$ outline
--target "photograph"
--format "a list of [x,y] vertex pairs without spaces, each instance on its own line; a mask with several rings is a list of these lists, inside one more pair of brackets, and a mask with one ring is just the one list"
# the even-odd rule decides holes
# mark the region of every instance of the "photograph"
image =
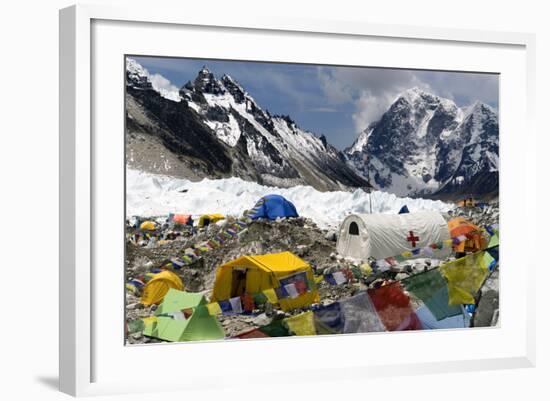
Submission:
[[124,100],[125,181],[124,318],[125,345],[367,333],[428,330],[463,330],[499,327],[499,73],[411,69],[380,66],[325,65],[245,60],[206,59],[127,54],[120,74]]

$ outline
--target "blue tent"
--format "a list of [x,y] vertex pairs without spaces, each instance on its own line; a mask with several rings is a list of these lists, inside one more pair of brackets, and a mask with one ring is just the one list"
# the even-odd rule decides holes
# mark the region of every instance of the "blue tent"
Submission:
[[409,213],[409,209],[408,209],[407,205],[405,205],[399,210],[398,214],[400,214]]
[[282,196],[278,195],[266,195],[259,200],[250,212],[249,217],[252,219],[266,218],[272,220],[281,217],[297,217],[299,216],[294,205]]

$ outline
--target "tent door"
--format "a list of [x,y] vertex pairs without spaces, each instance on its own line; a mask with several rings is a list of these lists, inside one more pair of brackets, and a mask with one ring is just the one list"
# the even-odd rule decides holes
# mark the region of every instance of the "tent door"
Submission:
[[348,226],[347,229],[345,245],[345,254],[355,258],[361,258],[362,252],[363,242],[361,236],[361,231],[357,223],[352,221]]
[[231,291],[231,297],[241,296],[245,293],[246,283],[247,269],[241,269],[237,268],[232,270]]

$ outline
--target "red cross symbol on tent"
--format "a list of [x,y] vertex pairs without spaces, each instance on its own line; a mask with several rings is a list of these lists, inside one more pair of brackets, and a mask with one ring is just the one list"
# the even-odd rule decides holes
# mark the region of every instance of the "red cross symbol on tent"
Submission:
[[419,241],[419,237],[414,235],[413,231],[409,231],[409,236],[405,239],[407,239],[407,241],[411,242],[413,248],[416,247],[416,241]]

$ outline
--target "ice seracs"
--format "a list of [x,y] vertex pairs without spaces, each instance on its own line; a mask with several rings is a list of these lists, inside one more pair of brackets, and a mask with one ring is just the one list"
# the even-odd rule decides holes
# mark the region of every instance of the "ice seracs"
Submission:
[[300,215],[312,219],[322,228],[336,228],[348,213],[369,213],[371,199],[373,213],[387,213],[396,214],[405,203],[411,212],[429,210],[444,213],[453,208],[453,204],[424,199],[401,198],[385,192],[375,191],[370,195],[359,188],[353,192],[341,191],[319,191],[310,186],[297,186],[289,188],[280,188],[262,185],[235,177],[215,180],[206,179],[196,182],[167,176],[151,174],[128,168],[126,177],[127,181],[127,216],[165,216],[169,213],[187,213],[197,215],[216,212],[231,216],[240,217],[245,209],[252,208],[258,199],[269,194],[280,194],[293,203]]

